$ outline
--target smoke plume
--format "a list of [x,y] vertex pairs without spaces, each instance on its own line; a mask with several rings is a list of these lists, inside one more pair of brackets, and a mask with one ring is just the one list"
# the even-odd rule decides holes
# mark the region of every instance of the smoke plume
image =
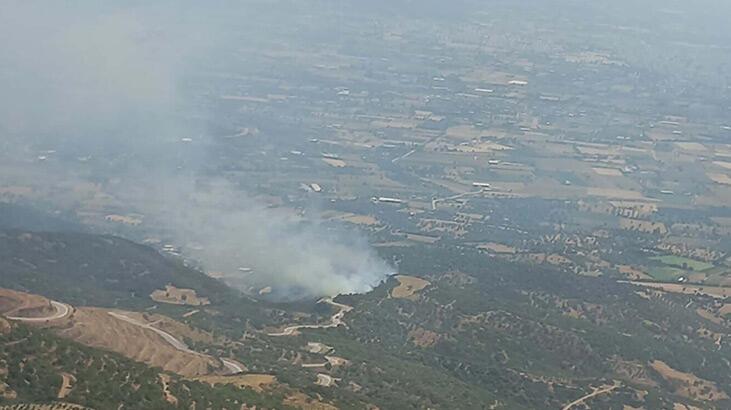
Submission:
[[[188,118],[201,114],[180,87],[198,60],[226,49],[228,39],[216,29],[217,23],[230,11],[225,7],[196,6],[194,2],[178,8],[178,2],[151,4],[145,2],[115,3],[81,2],[77,4],[10,0],[0,5],[0,36],[9,41],[0,42],[0,52],[5,57],[0,72],[0,126],[2,151],[8,161],[27,156],[26,164],[34,160],[40,147],[59,157],[67,153],[66,162],[54,157],[35,167],[33,185],[43,185],[42,171],[47,173],[54,184],[69,185],[92,180],[114,190],[110,193],[126,208],[145,215],[145,229],[158,230],[182,249],[184,256],[196,258],[206,270],[224,272],[231,283],[247,291],[271,286],[273,296],[288,299],[367,291],[389,273],[391,268],[376,256],[362,237],[290,210],[270,208],[220,178],[204,176],[204,172],[195,172],[196,165],[206,161],[205,124],[181,121],[183,110]],[[76,157],[92,158],[113,152],[116,163],[80,172]],[[171,153],[171,142],[195,134],[196,149]],[[186,163],[186,177],[182,177],[177,167]],[[0,185],[18,183],[0,178]]]

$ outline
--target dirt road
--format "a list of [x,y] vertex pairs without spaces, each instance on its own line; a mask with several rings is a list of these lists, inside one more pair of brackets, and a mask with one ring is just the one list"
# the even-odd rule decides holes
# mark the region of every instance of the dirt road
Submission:
[[295,334],[298,330],[305,329],[320,329],[335,328],[346,324],[343,320],[345,314],[353,309],[351,306],[346,305],[335,302],[332,298],[323,298],[317,302],[320,303],[327,303],[339,309],[331,318],[329,323],[316,325],[312,324],[306,325],[297,325],[286,327],[282,332],[270,333],[267,335],[276,337],[283,336],[290,336]]
[[245,371],[243,367],[238,363],[228,359],[222,358],[220,359],[223,364],[230,372],[230,374],[235,374],[242,373]]
[[56,320],[64,318],[70,313],[72,309],[70,305],[55,301],[50,301],[51,304],[55,311],[54,313],[48,316],[42,317],[34,317],[30,318],[26,317],[8,316],[7,315],[6,319],[17,321],[28,322],[43,322]]
[[167,342],[176,349],[187,353],[204,356],[206,356],[202,354],[194,351],[188,348],[186,344],[168,333],[152,326],[152,324],[141,322],[122,314],[114,312],[108,312],[108,314],[116,318],[137,326],[147,329],[154,332],[163,338]]
[[599,395],[609,393],[621,386],[622,385],[616,382],[613,386],[602,388],[595,388],[593,392],[582,397],[568,404],[561,409],[563,410],[569,410],[578,405],[583,403],[588,400]]
[[[109,315],[134,325],[154,332],[160,336],[167,342],[176,349],[188,353],[205,357],[209,357],[209,356],[192,350],[182,341],[170,334],[153,326],[154,323],[145,323],[120,313],[114,312],[108,312]],[[242,373],[246,370],[240,364],[229,359],[219,358],[224,367],[228,370],[230,375]]]

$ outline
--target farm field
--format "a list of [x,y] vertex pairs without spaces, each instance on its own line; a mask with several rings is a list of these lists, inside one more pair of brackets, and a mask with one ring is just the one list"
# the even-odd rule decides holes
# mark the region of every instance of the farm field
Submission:
[[685,269],[693,271],[700,272],[705,271],[714,267],[713,264],[684,257],[672,255],[667,255],[649,258],[654,261],[658,261],[666,265],[677,268]]

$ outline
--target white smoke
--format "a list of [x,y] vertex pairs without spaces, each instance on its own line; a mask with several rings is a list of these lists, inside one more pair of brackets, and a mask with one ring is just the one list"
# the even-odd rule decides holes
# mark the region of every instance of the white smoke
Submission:
[[[330,228],[311,216],[303,218],[289,210],[269,208],[223,180],[213,182],[193,172],[187,177],[172,176],[183,161],[189,170],[205,159],[204,138],[196,138],[196,151],[188,150],[171,160],[171,141],[179,141],[181,136],[197,135],[205,126],[193,130],[175,121],[181,108],[193,110],[178,88],[192,61],[207,53],[209,47],[226,48],[214,24],[204,19],[209,7],[189,4],[187,13],[174,2],[157,5],[84,2],[76,6],[45,2],[9,0],[0,4],[0,36],[10,40],[0,44],[4,62],[0,68],[0,120],[1,144],[8,159],[31,151],[27,144],[80,153],[114,153],[115,158],[124,158],[123,166],[104,168],[105,178],[76,172],[78,164],[58,163],[35,169],[35,173],[48,172],[54,184],[72,186],[84,178],[107,181],[106,189],[127,208],[146,215],[145,226],[164,231],[175,243],[183,245],[185,255],[199,259],[206,270],[233,274],[232,283],[244,289],[272,286],[275,296],[282,298],[308,297],[367,291],[391,270],[358,234]],[[226,15],[226,9],[211,7],[219,15]],[[253,272],[241,272],[240,267],[251,267]],[[35,178],[33,184],[43,184],[42,178]],[[0,184],[13,184],[0,178]]]
[[144,204],[139,203],[135,206],[146,214],[146,221],[159,226],[182,247],[183,253],[200,261],[206,271],[223,273],[229,283],[246,291],[254,291],[270,286],[273,291],[272,296],[281,299],[292,299],[367,292],[393,271],[369,246],[366,240],[355,232],[328,225],[314,216],[301,216],[300,212],[287,208],[272,208],[234,188],[232,184],[222,180],[194,182],[187,178],[167,177],[157,179],[153,176],[146,178],[148,184],[134,188],[134,197],[145,199]]

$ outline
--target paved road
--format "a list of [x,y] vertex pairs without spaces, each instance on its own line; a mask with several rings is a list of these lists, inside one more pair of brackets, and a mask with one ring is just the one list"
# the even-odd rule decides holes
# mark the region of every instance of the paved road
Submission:
[[26,322],[43,322],[56,320],[61,319],[67,316],[72,310],[71,306],[60,302],[54,301],[50,301],[51,305],[54,307],[55,311],[54,313],[48,316],[42,317],[25,317],[7,316],[6,318],[10,320]]
[[324,298],[318,301],[318,303],[327,303],[340,309],[332,316],[329,323],[316,325],[312,324],[306,325],[298,325],[286,327],[282,332],[270,333],[267,335],[276,337],[283,336],[291,336],[297,331],[303,329],[325,329],[338,327],[346,324],[343,320],[345,314],[353,309],[351,306],[346,305],[335,302],[332,298]]

